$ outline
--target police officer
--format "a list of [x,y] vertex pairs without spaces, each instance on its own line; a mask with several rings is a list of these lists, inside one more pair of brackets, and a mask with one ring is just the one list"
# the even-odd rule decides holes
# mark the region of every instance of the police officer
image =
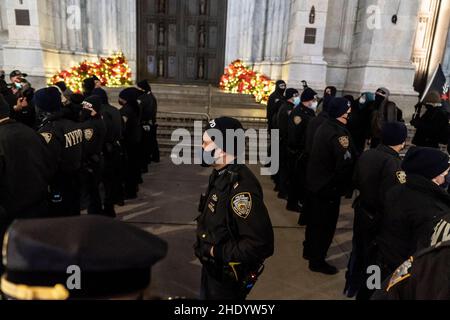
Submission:
[[377,240],[378,252],[378,264],[382,269],[382,274],[384,278],[393,273],[397,267],[416,252],[429,246],[429,239],[434,227],[441,218],[450,211],[450,196],[446,191],[448,185],[449,159],[447,155],[436,149],[413,147],[408,152],[402,164],[403,171],[396,174],[401,184],[392,188],[388,193],[386,197],[384,215]]
[[355,159],[354,147],[346,125],[351,112],[350,102],[343,98],[335,98],[330,104],[329,119],[319,128],[315,136],[313,146],[308,164],[306,181],[308,189],[311,193],[311,209],[310,218],[306,230],[306,239],[304,245],[304,258],[309,260],[309,267],[311,271],[332,275],[338,272],[336,268],[328,264],[325,260],[335,232],[340,210],[341,197],[350,193],[351,189],[351,181]]
[[[202,197],[199,209],[201,214],[197,219],[197,241],[195,245],[195,253],[203,265],[201,285],[201,298],[205,300],[244,300],[254,285],[258,277],[262,273],[264,260],[273,255],[274,245],[274,237],[272,225],[264,201],[262,188],[257,179],[245,165],[237,164],[238,153],[236,149],[232,150],[226,131],[242,129],[242,125],[237,120],[230,118],[220,118],[210,122],[203,138],[204,159],[205,165],[210,165],[214,168],[207,191]],[[234,146],[238,145],[234,140]]]
[[435,227],[435,232],[432,237],[431,246],[414,254],[414,256],[407,259],[387,280],[383,286],[382,290],[378,290],[374,295],[373,300],[444,300],[448,301],[450,298],[450,279],[448,269],[448,264],[450,260],[450,229],[450,215],[446,215]]
[[370,125],[369,138],[371,141],[371,148],[376,148],[380,143],[381,135],[380,137],[382,125],[387,122],[403,122],[403,116],[402,111],[398,108],[394,102],[390,101],[390,91],[386,88],[382,87],[377,90],[375,96],[375,101],[371,103],[368,107],[369,116],[370,120]]
[[119,110],[115,107],[110,105],[107,94],[102,88],[97,88],[93,90],[93,95],[100,97],[102,104],[101,109],[101,113],[106,126],[106,133],[103,151],[104,159],[104,167],[102,180],[105,191],[104,204],[104,215],[112,217],[116,217],[115,209],[115,205],[124,205],[124,199],[123,178],[125,175],[123,165],[124,151],[122,146],[123,142],[123,121]]
[[1,290],[7,299],[26,300],[141,300],[151,283],[151,267],[166,256],[168,247],[166,242],[140,229],[116,220],[97,216],[82,216],[69,218],[24,220],[15,222],[8,231],[8,241],[3,250],[3,259],[6,263],[6,272],[1,280]]
[[285,91],[285,99],[279,102],[278,112],[276,116],[276,124],[274,128],[279,130],[280,142],[279,140],[280,164],[279,172],[277,178],[277,184],[279,193],[278,198],[288,200],[289,186],[288,148],[288,134],[289,118],[294,108],[300,105],[301,101],[299,92],[295,89],[290,88]]
[[48,214],[48,199],[47,195],[49,183],[54,173],[52,169],[50,153],[46,145],[35,131],[20,123],[10,118],[10,107],[0,94],[0,207],[3,208],[0,213],[0,240],[3,239],[4,232],[11,222],[18,218],[29,218],[45,216]]
[[404,123],[395,122],[383,124],[382,132],[382,143],[375,149],[370,150],[362,154],[357,163],[353,179],[355,188],[360,192],[353,205],[355,212],[353,243],[353,249],[349,265],[346,290],[351,297],[358,293],[357,300],[369,300],[371,293],[367,290],[366,281],[367,267],[376,264],[376,245],[375,241],[385,209],[385,198],[389,190],[400,183],[397,176],[401,169],[401,163],[400,152],[404,149],[408,133],[407,128]]
[[82,197],[82,201],[87,207],[88,214],[93,215],[102,215],[103,211],[99,188],[103,167],[103,151],[105,138],[107,129],[101,114],[101,98],[97,96],[93,95],[83,100],[82,107],[81,116],[83,131],[83,159],[81,173]]
[[136,199],[139,188],[139,184],[142,182],[140,162],[140,149],[142,138],[141,115],[141,110],[137,101],[142,92],[136,88],[127,88],[120,92],[119,97],[119,102],[122,107],[120,110],[124,124],[124,147],[126,151],[127,159],[125,185],[125,199]]
[[87,97],[91,96],[93,91],[96,87],[96,84],[94,78],[85,78],[87,79],[83,80],[83,93],[85,97]]
[[446,145],[448,142],[448,114],[442,105],[442,101],[440,95],[437,91],[432,91],[426,104],[425,105],[426,111],[421,117],[419,109],[411,122],[411,123],[416,129],[416,133],[412,141],[414,145],[422,147],[427,147],[439,149],[440,144]]
[[303,189],[306,171],[304,155],[306,140],[306,131],[309,123],[316,115],[318,103],[317,98],[317,93],[309,87],[303,91],[301,98],[301,104],[293,109],[292,113],[290,115],[288,125],[288,159],[289,181],[289,186],[288,201],[286,209],[289,211],[300,213],[302,207],[305,199],[305,193]]
[[[304,157],[303,155],[305,169],[308,167],[308,163],[311,153],[313,147],[314,139],[316,133],[320,126],[329,119],[329,114],[328,114],[330,102],[334,99],[330,94],[330,96],[326,95],[323,100],[321,112],[315,117],[311,119],[306,129],[305,146]],[[298,223],[301,226],[306,226],[308,222],[311,205],[311,196],[309,195],[309,191],[306,187],[306,177],[302,187],[305,193],[304,201]]]
[[57,165],[56,174],[50,186],[50,211],[53,216],[71,216],[80,214],[80,190],[79,175],[81,167],[82,157],[82,153],[83,131],[81,125],[63,117],[61,96],[59,90],[53,87],[37,90],[35,96],[35,100],[38,116],[38,131],[49,147],[52,155],[52,160],[49,165],[53,164]]
[[280,106],[279,102],[285,99],[284,95],[286,90],[286,85],[285,81],[281,80],[280,80],[278,81],[277,81],[275,86],[275,90],[270,96],[268,101],[267,110],[267,115],[268,127],[269,133],[273,128],[273,120],[274,116],[278,114],[277,106]]
[[138,98],[138,102],[141,108],[142,116],[141,118],[142,132],[141,165],[143,174],[148,172],[148,166],[152,161],[159,162],[159,149],[157,139],[157,101],[151,90],[148,80],[143,80],[137,84],[138,88],[144,93]]

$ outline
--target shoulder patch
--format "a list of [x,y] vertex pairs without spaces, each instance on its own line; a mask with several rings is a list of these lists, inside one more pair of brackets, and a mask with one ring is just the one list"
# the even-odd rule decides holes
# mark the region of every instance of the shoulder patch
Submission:
[[400,183],[401,184],[405,184],[407,181],[407,176],[405,172],[403,171],[399,171],[395,173],[397,178]]
[[231,203],[232,208],[235,214],[239,216],[239,217],[243,219],[247,219],[251,212],[252,208],[252,197],[250,193],[247,192],[238,194],[232,198]]
[[295,116],[294,119],[294,124],[297,126],[301,124],[303,120],[300,116]]
[[394,273],[390,281],[388,286],[387,291],[388,292],[394,287],[398,284],[407,279],[411,277],[410,270],[412,266],[414,261],[414,260],[413,256],[411,258],[402,264]]
[[338,140],[342,147],[346,149],[348,149],[350,145],[349,137],[347,136],[343,136],[338,139]]
[[94,133],[93,129],[85,129],[84,132],[84,136],[85,140],[90,141],[93,137]]
[[45,133],[41,133],[42,138],[43,137],[47,144],[49,144],[51,141],[53,137],[54,136],[50,133],[44,132]]

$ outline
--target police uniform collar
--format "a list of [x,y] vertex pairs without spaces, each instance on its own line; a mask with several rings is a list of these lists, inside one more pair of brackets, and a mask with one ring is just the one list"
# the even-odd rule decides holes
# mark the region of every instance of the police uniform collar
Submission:
[[388,146],[381,144],[376,148],[376,149],[381,152],[389,154],[394,156],[400,158],[400,155],[395,150]]

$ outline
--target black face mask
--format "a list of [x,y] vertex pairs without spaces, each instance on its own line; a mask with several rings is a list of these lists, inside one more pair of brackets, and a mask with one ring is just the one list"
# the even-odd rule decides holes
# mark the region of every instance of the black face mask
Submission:
[[80,112],[80,120],[83,122],[88,120],[92,118],[91,113],[91,111],[87,109],[82,109]]
[[378,105],[382,105],[380,104],[383,103],[385,99],[385,97],[378,95],[376,95],[375,100],[375,101]]

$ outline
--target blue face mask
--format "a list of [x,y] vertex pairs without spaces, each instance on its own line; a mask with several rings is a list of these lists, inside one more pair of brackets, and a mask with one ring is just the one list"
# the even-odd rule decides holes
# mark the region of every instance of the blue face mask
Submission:
[[301,101],[300,97],[295,97],[293,103],[295,106],[296,107],[298,107],[300,105]]

